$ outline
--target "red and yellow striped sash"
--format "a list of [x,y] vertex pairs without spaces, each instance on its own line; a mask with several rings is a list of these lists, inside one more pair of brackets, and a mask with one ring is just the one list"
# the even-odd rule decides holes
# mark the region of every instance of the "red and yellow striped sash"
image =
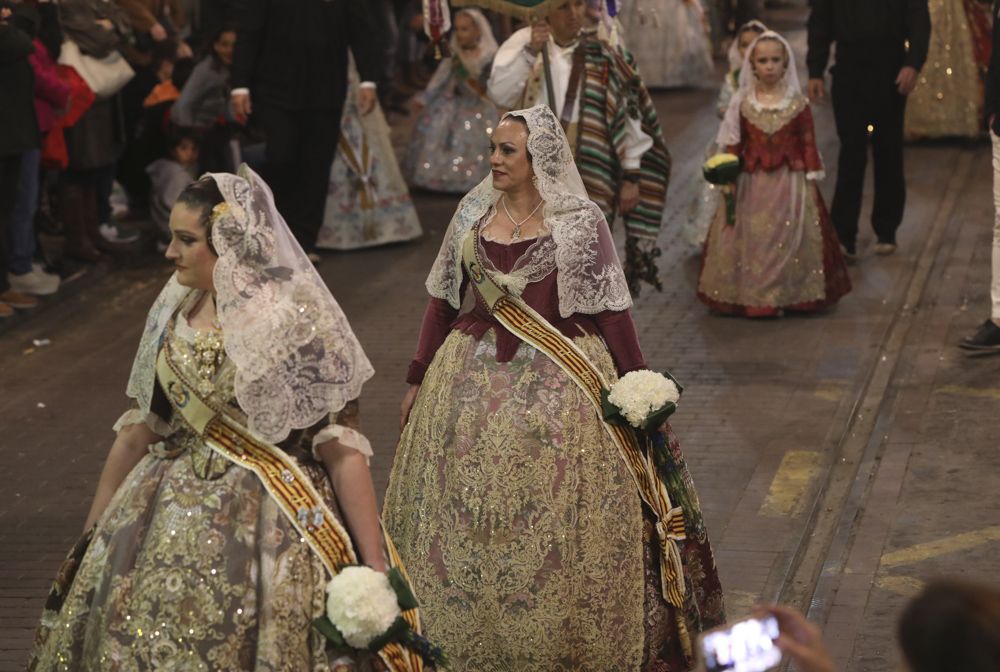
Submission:
[[518,297],[503,290],[490,276],[479,257],[476,241],[478,233],[474,228],[467,236],[463,245],[463,262],[477,292],[497,320],[512,333],[547,356],[574,381],[592,403],[606,431],[615,444],[635,483],[640,496],[656,516],[656,525],[661,547],[661,575],[663,596],[672,605],[683,608],[686,589],[681,558],[677,542],[686,538],[686,528],[682,509],[671,504],[668,492],[659,475],[652,446],[640,446],[640,439],[632,429],[603,421],[601,398],[602,391],[609,387],[602,374],[572,340],[563,334]]
[[[188,383],[170,356],[170,340],[168,336],[157,358],[157,378],[175,413],[216,452],[233,463],[254,473],[290,523],[320,560],[330,576],[336,575],[341,567],[359,563],[349,535],[309,478],[294,459],[280,449],[255,435],[228,414],[214,407],[199,395],[196,386]],[[423,670],[423,659],[415,652],[394,642],[379,650],[379,655],[392,672],[418,672]],[[401,559],[387,534],[385,535],[390,565],[398,567],[408,581]],[[421,632],[418,610],[405,611],[403,616],[415,632]]]

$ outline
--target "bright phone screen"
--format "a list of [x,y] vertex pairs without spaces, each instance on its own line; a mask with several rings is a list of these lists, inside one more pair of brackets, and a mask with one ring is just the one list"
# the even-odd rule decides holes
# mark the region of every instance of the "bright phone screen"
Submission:
[[702,657],[705,664],[706,672],[762,672],[779,664],[782,657],[780,650],[773,644],[779,633],[778,622],[773,616],[760,619],[753,618],[737,622],[726,628],[705,633],[700,639]]

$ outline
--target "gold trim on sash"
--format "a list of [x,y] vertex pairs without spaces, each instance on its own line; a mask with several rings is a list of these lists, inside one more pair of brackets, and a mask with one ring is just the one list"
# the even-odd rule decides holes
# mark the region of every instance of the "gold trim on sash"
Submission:
[[[169,356],[170,340],[169,333],[157,357],[157,379],[176,414],[216,452],[237,465],[254,473],[290,523],[318,557],[331,577],[336,575],[342,566],[356,564],[358,560],[349,535],[299,465],[280,449],[258,437],[221,409],[215,408],[198,394],[197,387],[188,383]],[[393,641],[377,653],[393,672],[421,672],[424,660],[414,651]],[[409,582],[400,557],[388,536],[383,530],[388,550],[390,566],[399,567],[405,579]],[[404,618],[415,632],[420,632],[420,621],[417,609],[402,613]]]
[[675,607],[683,609],[686,588],[678,542],[687,538],[683,509],[672,505],[666,488],[659,476],[651,446],[641,447],[636,432],[629,428],[603,421],[601,391],[610,388],[602,375],[570,338],[563,334],[518,297],[502,289],[490,276],[480,258],[476,238],[479,232],[475,227],[467,236],[463,244],[462,259],[474,287],[494,317],[508,330],[546,355],[566,373],[588,397],[609,436],[616,445],[635,482],[640,496],[657,518],[656,526],[661,548],[661,587],[664,598]]

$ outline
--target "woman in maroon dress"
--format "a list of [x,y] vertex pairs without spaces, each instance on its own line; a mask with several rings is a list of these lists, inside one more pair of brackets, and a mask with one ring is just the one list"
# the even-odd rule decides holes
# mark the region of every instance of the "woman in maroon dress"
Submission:
[[385,521],[406,560],[429,627],[457,670],[687,670],[692,666],[691,639],[697,632],[724,620],[722,593],[694,490],[674,436],[667,434],[677,483],[670,498],[683,507],[687,539],[679,543],[684,600],[677,607],[665,600],[660,575],[660,541],[651,514],[642,503],[631,474],[592,403],[555,360],[516,337],[491,314],[477,287],[473,308],[459,313],[471,277],[482,277],[468,259],[472,248],[486,275],[573,342],[606,381],[646,366],[629,310],[631,299],[606,221],[586,192],[559,122],[546,106],[509,113],[492,133],[491,175],[461,201],[426,284],[431,297],[424,318],[419,346],[407,376],[411,386],[402,407],[403,429],[384,505]]

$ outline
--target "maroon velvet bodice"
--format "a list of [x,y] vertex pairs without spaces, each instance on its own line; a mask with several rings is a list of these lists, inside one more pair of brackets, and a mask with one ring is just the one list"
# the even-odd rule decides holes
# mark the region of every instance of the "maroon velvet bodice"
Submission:
[[[573,314],[566,318],[560,317],[557,289],[557,270],[539,281],[527,284],[522,294],[523,300],[565,335],[572,337],[588,334],[599,334],[607,345],[620,373],[646,367],[630,311],[605,311],[593,315]],[[497,362],[508,362],[512,360],[521,341],[500,324],[489,312],[483,300],[477,295],[473,309],[461,314],[445,300],[434,298],[429,300],[423,319],[417,351],[408,371],[407,382],[415,384],[422,382],[426,370],[451,330],[458,330],[480,340],[491,328],[496,336]],[[526,240],[507,245],[483,239],[483,249],[495,268],[504,273],[509,273],[517,261],[534,241]],[[463,270],[462,298],[469,283]]]

